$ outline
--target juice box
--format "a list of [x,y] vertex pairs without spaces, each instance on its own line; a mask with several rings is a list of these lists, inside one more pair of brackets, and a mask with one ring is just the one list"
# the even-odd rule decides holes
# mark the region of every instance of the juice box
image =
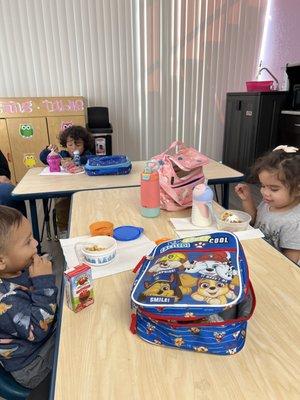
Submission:
[[81,264],[77,266],[69,269],[64,272],[65,284],[66,299],[68,307],[74,312],[78,312],[87,307],[94,302],[94,296],[92,282],[92,278],[91,267],[85,264]]

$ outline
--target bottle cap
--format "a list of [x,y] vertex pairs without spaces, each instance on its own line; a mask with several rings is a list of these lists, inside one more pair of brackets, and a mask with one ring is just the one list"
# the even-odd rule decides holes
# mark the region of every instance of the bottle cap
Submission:
[[214,196],[213,192],[209,186],[204,184],[200,184],[195,187],[193,193],[193,199],[197,201],[208,202],[212,201]]
[[142,227],[130,226],[122,226],[115,228],[113,231],[113,238],[120,241],[128,241],[133,240],[138,238],[144,230]]
[[154,160],[147,161],[144,169],[144,173],[151,173],[157,171],[160,167],[159,163],[158,161],[153,159]]
[[75,155],[79,155],[80,154],[79,150],[74,150],[73,154]]

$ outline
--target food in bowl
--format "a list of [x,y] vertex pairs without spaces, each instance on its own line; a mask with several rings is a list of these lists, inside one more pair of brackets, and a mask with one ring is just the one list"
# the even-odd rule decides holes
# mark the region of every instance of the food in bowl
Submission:
[[107,249],[106,247],[102,247],[95,244],[90,246],[85,247],[85,250],[91,252],[97,252],[102,251]]
[[220,217],[221,220],[228,223],[238,223],[242,222],[236,214],[230,211],[226,211],[222,213]]
[[246,230],[248,229],[250,221],[251,221],[251,216],[247,213],[242,211],[236,210],[226,210],[216,217],[217,225],[218,229],[221,230],[233,232],[241,231]]
[[93,237],[88,240],[89,241],[76,243],[75,247],[75,251],[77,255],[79,261],[87,264],[91,266],[99,267],[100,266],[105,265],[113,261],[116,255],[117,249],[117,242],[113,237],[109,236],[100,236],[98,237]]

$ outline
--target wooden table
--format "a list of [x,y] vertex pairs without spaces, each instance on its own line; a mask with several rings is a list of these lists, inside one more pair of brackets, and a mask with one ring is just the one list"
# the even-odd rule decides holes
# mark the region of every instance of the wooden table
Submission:
[[[134,276],[132,272],[125,272],[94,281],[96,299],[94,304],[76,315],[64,305],[62,319],[56,377],[56,387],[52,386],[51,398],[58,400],[100,400],[131,400],[216,399],[295,400],[300,398],[300,323],[300,304],[299,300],[300,272],[299,268],[261,239],[253,239],[243,242],[257,299],[256,311],[249,322],[245,347],[240,353],[232,356],[216,356],[159,347],[146,343],[129,331],[130,315],[130,291]],[[151,219],[143,218],[139,212],[139,191],[137,187],[120,190],[77,192],[72,199],[70,237],[88,234],[89,223],[97,219],[112,220],[116,225],[131,224],[144,227],[146,235],[153,240],[163,236],[175,237],[169,221],[170,216],[188,216],[189,210],[178,213],[161,212],[159,217]]]
[[[145,165],[145,161],[133,161],[131,174],[125,175],[103,176],[89,176],[85,174],[63,176],[53,175],[39,175],[43,168],[33,168],[28,171],[13,191],[12,195],[21,200],[29,200],[33,231],[34,237],[39,241],[40,239],[36,203],[36,199],[43,199],[45,204],[46,199],[52,198],[69,197],[76,192],[86,190],[132,187],[140,186],[140,175]],[[228,209],[229,189],[229,183],[238,182],[243,179],[243,174],[214,160],[210,159],[209,164],[204,167],[204,174],[210,185],[222,184],[224,187],[222,198],[222,205]]]

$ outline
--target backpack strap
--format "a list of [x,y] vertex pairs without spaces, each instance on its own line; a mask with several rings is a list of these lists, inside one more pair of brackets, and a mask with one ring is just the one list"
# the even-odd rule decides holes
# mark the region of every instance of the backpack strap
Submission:
[[[185,147],[184,143],[178,140],[172,142],[170,146],[165,151],[160,154],[160,156],[167,155],[169,155],[170,151],[172,153],[176,152],[184,148],[186,148]],[[177,151],[176,150],[177,147]]]

